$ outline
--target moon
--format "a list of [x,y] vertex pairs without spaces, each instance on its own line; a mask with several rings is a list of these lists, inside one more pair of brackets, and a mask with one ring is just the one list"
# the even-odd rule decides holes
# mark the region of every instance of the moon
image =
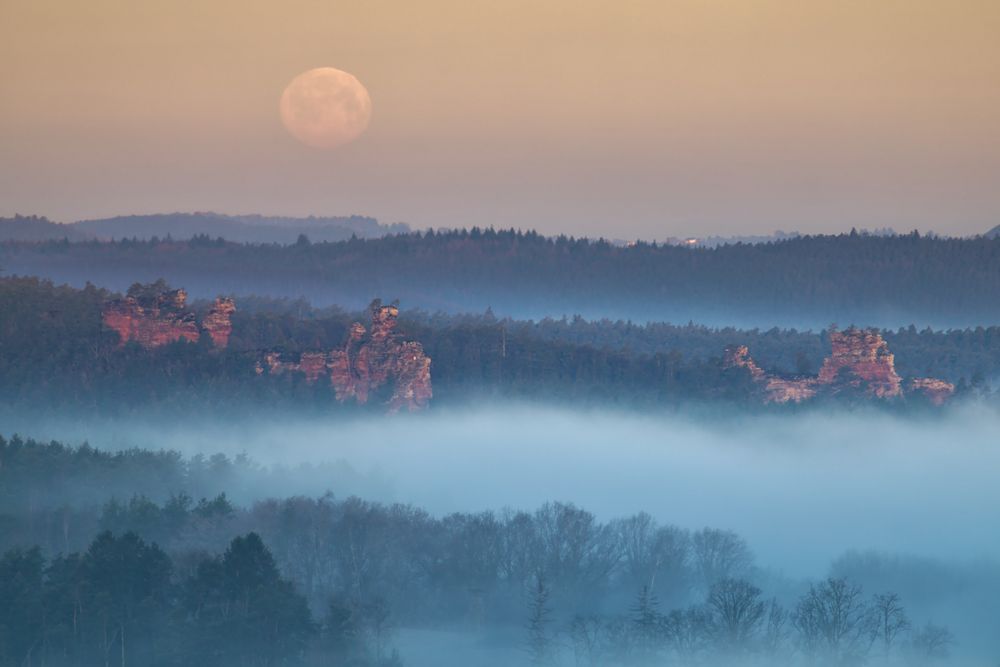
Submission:
[[330,149],[352,142],[368,128],[371,115],[371,101],[368,91],[355,76],[333,67],[322,67],[309,70],[295,77],[285,88],[280,101],[280,113],[283,124],[290,134],[305,145],[321,149]]

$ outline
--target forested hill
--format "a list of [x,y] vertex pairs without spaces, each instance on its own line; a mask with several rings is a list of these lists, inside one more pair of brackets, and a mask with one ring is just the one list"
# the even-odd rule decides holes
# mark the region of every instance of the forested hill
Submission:
[[183,241],[0,243],[0,266],[9,274],[36,275],[79,286],[87,281],[116,290],[162,277],[201,298],[223,293],[306,298],[317,304],[359,309],[377,295],[427,310],[482,312],[489,306],[498,314],[519,317],[572,314],[648,321],[699,322],[713,325],[823,327],[832,322],[882,326],[957,327],[997,324],[1000,314],[1000,239],[852,235],[804,237],[767,244],[740,244],[702,249],[640,243],[622,248],[603,241],[544,237],[536,233],[476,229],[442,233],[419,233],[325,243],[301,242],[290,246],[238,244],[201,237]]
[[[366,321],[364,315],[334,308],[317,310],[300,303],[248,298],[237,301],[228,347],[219,351],[206,337],[196,343],[178,342],[147,350],[134,343],[120,347],[117,333],[102,325],[101,310],[115,294],[90,286],[80,291],[31,278],[0,278],[0,409],[20,411],[49,406],[62,410],[121,413],[158,406],[166,410],[215,410],[234,405],[268,406],[271,410],[348,410],[335,401],[330,383],[309,384],[300,373],[273,375],[256,372],[262,350],[281,351],[293,359],[307,351],[326,350],[342,345],[354,321]],[[745,344],[768,371],[815,375],[831,348],[827,334],[774,329],[768,331],[572,320],[517,321],[497,318],[492,314],[452,316],[408,311],[399,316],[399,327],[408,339],[419,342],[432,361],[433,405],[461,404],[479,398],[628,406],[657,410],[694,403],[742,403],[753,400],[753,388],[746,373],[723,368],[719,360],[727,344]],[[958,393],[983,390],[1000,376],[1000,327],[945,331],[906,329],[884,332],[902,378],[938,377],[958,384]],[[193,304],[203,314],[208,303]]]
[[[996,654],[995,600],[1000,591],[1000,572],[988,561],[950,563],[874,552],[844,554],[831,564],[829,578],[813,585],[773,574],[768,562],[758,561],[745,537],[729,530],[709,527],[690,529],[669,522],[671,512],[684,521],[684,507],[666,508],[666,522],[645,513],[607,519],[567,502],[547,502],[533,511],[508,509],[434,515],[409,503],[384,504],[341,495],[340,486],[320,496],[269,497],[271,490],[300,482],[306,469],[263,468],[248,459],[135,449],[113,452],[0,435],[0,646],[0,665],[89,666],[115,664],[195,667],[304,666],[399,667],[405,662],[387,647],[398,642],[404,655],[460,656],[451,662],[420,662],[441,665],[528,665],[528,639],[545,631],[543,647],[581,658],[529,664],[629,665],[617,656],[653,656],[647,664],[726,664],[735,651],[762,657],[756,664],[790,665],[798,647],[827,646],[857,658],[849,664],[938,665],[942,648],[956,642],[967,655]],[[894,605],[896,651],[912,661],[886,661],[877,612],[888,598]],[[848,604],[853,634],[827,643],[816,626]],[[723,632],[737,604],[750,610],[739,634]],[[957,639],[945,626],[924,623],[956,620]],[[241,503],[234,503],[233,486],[249,490]],[[817,660],[806,664],[843,665],[843,661]]]
[[371,238],[411,231],[405,223],[380,224],[376,219],[364,216],[314,217],[299,218],[253,215],[234,216],[209,213],[178,213],[122,216],[61,224],[36,216],[16,216],[12,218],[0,218],[0,241],[38,241],[67,239],[71,241],[168,238],[184,240],[203,235],[241,243],[268,243],[287,244],[294,243],[300,235],[306,235],[315,241],[341,241],[352,237]]

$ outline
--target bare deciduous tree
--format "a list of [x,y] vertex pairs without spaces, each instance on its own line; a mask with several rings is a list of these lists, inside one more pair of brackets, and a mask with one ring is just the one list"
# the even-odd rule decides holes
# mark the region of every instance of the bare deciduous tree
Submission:
[[934,661],[947,659],[950,655],[950,650],[955,642],[954,636],[948,628],[931,623],[927,623],[920,631],[915,634],[911,642],[911,649],[918,660],[925,663]]
[[897,594],[889,592],[881,594],[875,596],[872,606],[872,611],[874,618],[874,630],[877,640],[880,640],[884,659],[888,661],[899,636],[910,628],[909,620]]
[[716,582],[726,578],[742,578],[748,573],[753,563],[753,556],[744,539],[731,531],[706,528],[693,533],[691,540],[693,565],[703,592],[707,593]]
[[615,532],[609,525],[599,523],[594,515],[570,503],[547,503],[537,510],[534,517],[545,575],[558,591],[579,596],[604,580],[616,570],[621,560],[621,543]]
[[573,648],[576,665],[602,665],[602,636],[603,624],[601,618],[596,616],[577,616],[571,622],[569,632]]
[[685,610],[676,610],[667,615],[664,620],[664,633],[667,641],[681,662],[693,660],[706,650],[709,638],[709,616],[703,607],[691,607]]
[[690,538],[687,532],[674,526],[659,526],[649,514],[641,513],[611,523],[619,542],[622,555],[622,571],[632,588],[648,587],[666,601],[681,601],[690,584],[688,563],[690,551]]
[[865,601],[860,587],[849,583],[846,579],[829,578],[820,584],[811,586],[809,591],[800,599],[793,616],[793,623],[799,634],[800,648],[809,656],[824,656],[836,663],[846,663],[863,659],[870,647],[873,619],[870,608]]
[[776,599],[772,599],[768,605],[767,618],[762,639],[762,649],[765,654],[773,658],[779,654],[785,644],[789,634],[788,627],[788,612],[778,603]]
[[707,599],[707,607],[710,614],[711,632],[719,647],[728,652],[744,652],[750,649],[752,643],[756,637],[765,618],[767,607],[765,602],[761,599],[762,591],[757,587],[742,579],[725,578],[716,583],[712,588]]

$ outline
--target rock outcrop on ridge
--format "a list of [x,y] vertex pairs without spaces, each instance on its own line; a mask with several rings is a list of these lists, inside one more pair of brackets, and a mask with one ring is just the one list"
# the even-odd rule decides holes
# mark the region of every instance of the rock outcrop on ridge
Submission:
[[[723,365],[728,368],[744,368],[749,372],[753,381],[761,387],[765,403],[802,402],[822,393],[854,392],[881,399],[897,398],[904,395],[903,382],[895,368],[894,357],[878,330],[851,327],[843,331],[830,330],[831,353],[824,361],[817,377],[784,377],[768,374],[755,363],[744,344],[725,349]],[[907,386],[906,393],[922,394],[936,405],[942,405],[954,392],[954,385],[942,380],[931,378],[914,378]]]
[[427,406],[433,394],[430,374],[431,360],[424,352],[420,342],[402,340],[396,330],[398,307],[394,305],[384,306],[378,300],[371,305],[371,331],[359,322],[352,323],[344,346],[327,351],[311,351],[302,353],[298,362],[284,361],[279,353],[267,353],[258,367],[259,372],[267,371],[272,374],[294,371],[302,372],[308,382],[312,383],[328,377],[339,402],[351,401],[361,405],[369,403],[376,395],[383,397],[389,412],[421,410]]
[[[354,323],[343,346],[329,350],[312,350],[301,353],[296,361],[286,361],[279,352],[257,353],[257,373],[301,372],[309,383],[329,381],[338,401],[366,404],[373,400],[384,401],[390,413],[401,410],[416,411],[425,408],[433,395],[430,374],[431,361],[419,342],[403,340],[396,330],[398,307],[375,301],[371,307],[371,331],[358,321]],[[148,350],[180,340],[197,342],[203,333],[210,338],[215,348],[227,348],[233,327],[231,318],[237,307],[231,298],[218,297],[201,322],[187,306],[187,293],[182,289],[170,289],[163,280],[149,285],[134,284],[124,297],[107,302],[101,312],[104,325],[118,334],[119,346],[134,341]]]
[[178,340],[197,342],[203,330],[207,333],[217,348],[227,347],[232,328],[231,317],[236,308],[232,299],[221,297],[217,299],[200,325],[194,313],[187,308],[187,295],[184,289],[170,289],[161,281],[150,285],[135,284],[128,291],[125,297],[108,302],[101,313],[104,325],[118,334],[120,346],[132,340],[149,350]]

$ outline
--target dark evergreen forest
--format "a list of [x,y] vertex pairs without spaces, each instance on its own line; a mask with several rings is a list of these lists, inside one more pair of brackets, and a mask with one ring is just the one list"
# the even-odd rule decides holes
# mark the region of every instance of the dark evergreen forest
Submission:
[[[140,408],[175,409],[216,409],[240,404],[265,405],[274,410],[354,410],[337,404],[328,383],[307,384],[301,374],[259,375],[255,368],[261,350],[279,350],[290,356],[312,349],[328,349],[342,344],[351,322],[366,316],[333,308],[315,309],[302,302],[251,297],[239,302],[229,348],[219,351],[207,339],[194,343],[179,342],[149,351],[133,343],[119,347],[116,333],[101,327],[101,307],[113,294],[90,285],[80,290],[32,278],[0,278],[0,394],[8,407],[75,409],[121,415]],[[491,313],[461,316],[410,311],[401,315],[400,328],[407,337],[420,341],[431,358],[435,406],[483,398],[532,399],[643,408],[711,402],[748,403],[753,399],[752,382],[743,370],[722,368],[720,358],[727,344],[746,343],[764,367],[786,373],[815,373],[830,348],[825,333],[772,329],[764,331],[573,319],[530,321],[499,319]],[[954,381],[963,393],[985,393],[1000,369],[1000,330],[996,327],[942,331],[910,328],[884,332],[903,376],[935,376]]]
[[823,328],[830,323],[890,326],[964,327],[1000,323],[1000,238],[942,238],[918,235],[880,236],[853,233],[834,236],[808,236],[771,243],[726,245],[714,248],[690,248],[641,242],[625,248],[600,240],[544,237],[534,232],[476,229],[394,235],[381,238],[312,243],[304,234],[295,245],[240,244],[199,236],[183,241],[160,239],[111,242],[7,242],[0,245],[0,265],[8,274],[35,275],[82,287],[86,281],[123,292],[134,281],[151,282],[161,276],[203,298],[226,294],[305,298],[316,304],[361,309],[373,298],[400,299],[405,307],[448,312],[484,312],[489,306],[502,315],[537,318],[552,315],[623,318],[638,321],[698,322],[721,326],[785,326]]

